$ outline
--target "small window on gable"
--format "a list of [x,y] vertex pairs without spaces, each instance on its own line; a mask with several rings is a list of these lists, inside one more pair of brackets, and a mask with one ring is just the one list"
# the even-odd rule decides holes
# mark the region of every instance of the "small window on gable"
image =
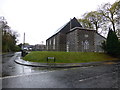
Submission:
[[86,33],[85,35],[86,39],[88,36]]

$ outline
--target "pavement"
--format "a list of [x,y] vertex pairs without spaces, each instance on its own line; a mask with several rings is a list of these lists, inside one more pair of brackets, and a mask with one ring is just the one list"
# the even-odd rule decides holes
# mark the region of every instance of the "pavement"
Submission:
[[120,60],[106,61],[95,62],[83,63],[42,63],[32,62],[26,61],[22,59],[19,57],[18,59],[14,60],[17,64],[28,66],[37,67],[45,67],[58,68],[66,68],[79,67],[91,66],[95,66],[105,64],[117,64],[115,63],[120,61]]

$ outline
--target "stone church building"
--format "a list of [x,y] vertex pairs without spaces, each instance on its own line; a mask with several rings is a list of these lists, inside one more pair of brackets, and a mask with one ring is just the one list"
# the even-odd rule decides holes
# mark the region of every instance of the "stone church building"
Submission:
[[103,52],[103,51],[100,46],[101,46],[101,42],[107,39],[105,39],[105,38],[96,32],[96,30],[92,30],[83,28],[76,18],[75,17],[72,19],[66,24],[60,28],[58,32],[50,37],[46,40],[46,47],[48,51],[60,51],[75,52]]

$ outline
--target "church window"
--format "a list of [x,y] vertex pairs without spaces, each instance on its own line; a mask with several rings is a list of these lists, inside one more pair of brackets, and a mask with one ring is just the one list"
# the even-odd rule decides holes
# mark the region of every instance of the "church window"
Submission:
[[85,35],[86,39],[88,36],[86,33]]
[[86,40],[84,43],[84,48],[85,50],[89,49],[89,42]]
[[53,49],[55,49],[55,38],[54,36],[53,43]]
[[46,42],[47,48],[48,51],[48,41]]
[[50,46],[51,44],[51,39],[49,42]]

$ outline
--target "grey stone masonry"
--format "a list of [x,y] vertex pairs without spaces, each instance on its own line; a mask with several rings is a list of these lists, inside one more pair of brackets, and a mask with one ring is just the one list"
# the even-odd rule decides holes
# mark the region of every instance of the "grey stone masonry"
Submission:
[[59,51],[60,46],[59,48],[60,40],[60,34],[59,33],[55,35],[46,41],[46,49],[49,51]]
[[94,33],[95,39],[94,37],[95,41],[94,43],[95,45],[95,52],[104,52],[104,51],[101,47],[101,43],[106,40],[106,38],[97,33]]
[[77,52],[102,52],[103,51],[100,46],[102,41],[106,39],[97,33],[96,32],[95,30],[85,29],[78,27],[75,28],[74,27],[71,31],[67,33],[67,39],[66,50],[67,52],[71,51],[74,52],[72,51]]
[[66,24],[55,34],[47,39],[46,42],[46,49],[49,51],[60,51],[75,52],[103,52],[103,50],[101,48],[101,42],[107,39],[105,39],[105,38],[96,32],[96,30],[92,30],[83,28],[82,27],[79,22],[78,22],[76,18],[74,18]]

